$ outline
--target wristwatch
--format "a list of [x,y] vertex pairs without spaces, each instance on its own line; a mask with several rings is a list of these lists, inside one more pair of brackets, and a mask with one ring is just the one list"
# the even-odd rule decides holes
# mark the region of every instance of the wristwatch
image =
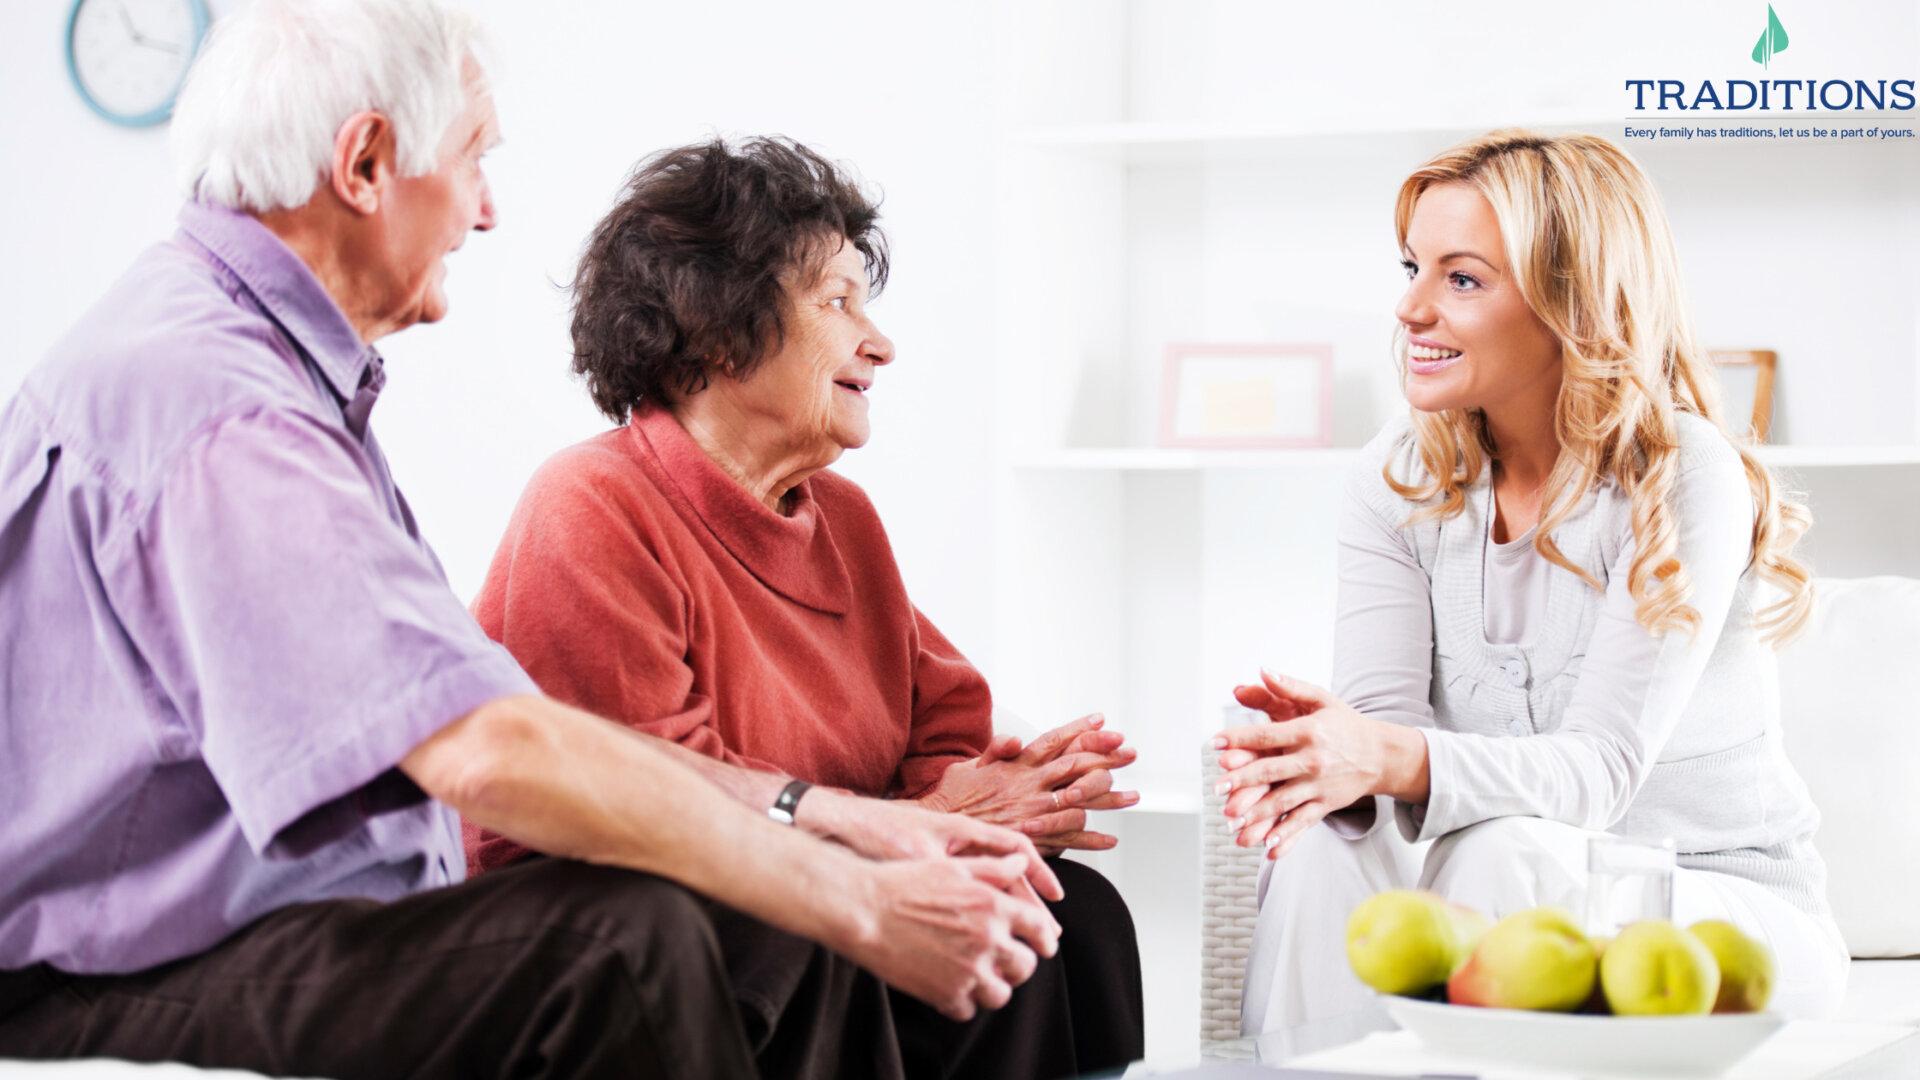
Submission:
[[813,785],[808,782],[796,779],[787,784],[779,794],[774,803],[767,811],[769,817],[775,822],[790,826],[794,824],[796,807],[800,799]]

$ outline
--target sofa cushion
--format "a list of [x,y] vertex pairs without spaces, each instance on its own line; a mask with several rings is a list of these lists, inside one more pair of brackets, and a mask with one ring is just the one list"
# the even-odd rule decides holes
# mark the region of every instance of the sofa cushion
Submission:
[[1782,729],[1786,753],[1806,782],[1823,819],[1815,840],[1829,870],[1828,894],[1839,926],[1854,957],[1920,956],[1920,579],[1878,577],[1852,580],[1820,579],[1815,584],[1815,606],[1806,635],[1779,654]]

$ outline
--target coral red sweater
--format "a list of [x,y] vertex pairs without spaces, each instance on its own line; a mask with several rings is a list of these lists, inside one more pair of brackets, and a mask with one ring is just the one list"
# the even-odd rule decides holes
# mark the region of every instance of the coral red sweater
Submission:
[[[520,500],[472,610],[487,634],[507,647],[549,696],[724,760],[869,794],[919,794],[949,765],[982,752],[991,734],[991,703],[986,681],[909,601],[883,527],[861,488],[827,470],[797,486],[790,517],[772,512],[714,464],[666,412],[648,409],[629,424],[565,450],[541,467]],[[467,826],[467,855],[473,873],[502,864],[526,852],[505,838]]]

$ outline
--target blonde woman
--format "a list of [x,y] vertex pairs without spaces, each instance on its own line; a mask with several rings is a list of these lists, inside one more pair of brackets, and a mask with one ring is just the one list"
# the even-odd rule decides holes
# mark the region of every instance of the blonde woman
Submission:
[[1340,581],[1333,693],[1271,673],[1235,694],[1271,719],[1221,736],[1227,816],[1242,845],[1264,846],[1270,858],[1246,984],[1242,1026],[1270,1061],[1345,1040],[1387,1023],[1343,957],[1343,922],[1360,899],[1388,887],[1429,887],[1495,916],[1538,905],[1582,906],[1587,838],[1604,834],[1676,841],[1675,921],[1727,918],[1770,945],[1778,963],[1776,1006],[1801,1016],[1831,1009],[1843,993],[1848,956],[1824,901],[1824,867],[1811,842],[1818,815],[1779,746],[1772,648],[1798,630],[1811,604],[1809,576],[1789,551],[1809,519],[1722,425],[1713,376],[1689,326],[1677,256],[1659,199],[1635,161],[1605,139],[1500,131],[1444,151],[1404,181],[1394,217],[1409,285],[1398,307],[1404,389],[1412,411],[1376,436],[1349,480],[1339,534]]

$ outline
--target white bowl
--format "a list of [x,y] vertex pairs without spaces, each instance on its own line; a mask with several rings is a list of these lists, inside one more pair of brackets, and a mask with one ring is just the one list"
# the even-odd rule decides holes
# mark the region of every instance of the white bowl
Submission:
[[1717,1076],[1770,1038],[1786,1021],[1776,1013],[1665,1017],[1624,1017],[1511,1010],[1450,1005],[1386,995],[1383,1003],[1394,1020],[1432,1049],[1460,1055],[1563,1070],[1631,1076]]

